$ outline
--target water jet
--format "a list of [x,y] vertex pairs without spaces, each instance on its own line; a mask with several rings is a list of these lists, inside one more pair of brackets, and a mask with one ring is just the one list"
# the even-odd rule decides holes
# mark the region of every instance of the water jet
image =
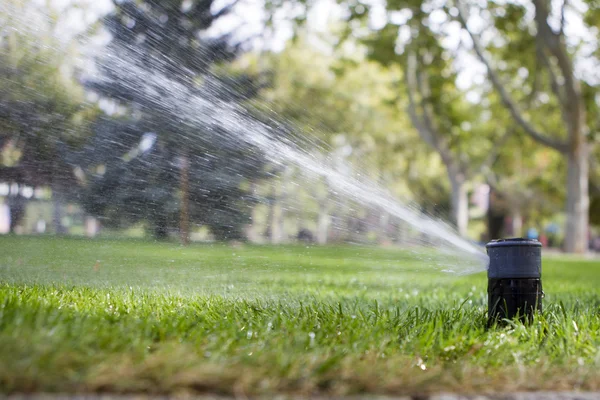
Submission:
[[541,279],[541,243],[536,240],[517,238],[491,240],[486,246],[489,258],[488,279],[488,324],[492,325],[505,319],[519,318],[522,322],[530,322],[533,318],[534,312],[542,312],[542,301],[543,295]]

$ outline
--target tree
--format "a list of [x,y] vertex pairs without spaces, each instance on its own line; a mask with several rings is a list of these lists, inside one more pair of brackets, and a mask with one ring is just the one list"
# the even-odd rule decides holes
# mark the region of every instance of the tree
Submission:
[[485,107],[473,101],[466,100],[467,89],[459,87],[457,80],[462,72],[454,62],[453,53],[456,49],[445,43],[444,39],[447,34],[444,22],[436,20],[423,1],[410,1],[401,3],[389,2],[384,26],[373,27],[369,16],[372,8],[381,7],[377,5],[356,4],[348,5],[350,9],[349,20],[355,28],[346,34],[347,40],[358,41],[365,46],[369,57],[384,65],[396,65],[403,70],[404,83],[398,86],[398,105],[406,104],[404,108],[420,138],[438,154],[444,166],[450,187],[451,218],[460,234],[466,236],[469,218],[468,203],[468,183],[487,165],[494,159],[489,156],[493,141],[501,140],[505,132],[481,130],[482,117]]
[[[498,146],[494,164],[484,171],[484,176],[491,189],[491,198],[488,213],[488,235],[490,239],[501,237],[509,233],[514,236],[521,236],[524,232],[524,221],[531,226],[541,226],[543,221],[554,216],[560,212],[565,194],[563,185],[555,185],[555,178],[557,173],[564,173],[565,168],[558,154],[547,148],[541,147],[526,135],[513,134],[504,146]],[[511,218],[512,226],[503,226],[507,216]]]
[[[445,109],[440,106],[439,95],[436,101],[431,90],[430,78],[424,68],[418,68],[417,64],[424,65],[421,55],[409,54],[405,72],[406,78],[406,84],[409,102],[407,110],[413,124],[422,139],[438,153],[444,164],[451,187],[451,200],[452,218],[458,231],[462,236],[466,236],[469,217],[468,212],[468,200],[466,183],[469,176],[468,168],[464,160],[451,148],[450,137],[441,132],[437,120],[444,118],[439,111],[437,115],[433,112],[436,102],[439,110]],[[446,124],[448,128],[452,127],[452,122],[447,120],[450,124]],[[417,63],[417,57],[421,58],[421,62]],[[434,64],[434,61],[429,64]]]
[[[396,67],[390,68],[339,48],[333,48],[331,53],[314,47],[309,39],[302,34],[280,54],[263,55],[259,63],[247,56],[243,61],[252,68],[270,70],[270,85],[264,89],[254,103],[259,110],[270,109],[280,119],[287,121],[298,134],[294,140],[331,169],[352,173],[348,164],[353,164],[362,177],[377,181],[404,200],[417,202],[423,199],[410,196],[412,192],[428,190],[443,198],[448,189],[442,185],[434,186],[431,182],[438,182],[440,170],[410,128],[410,122],[404,113],[399,113],[396,88],[401,76]],[[276,205],[284,200],[286,213],[302,221],[299,230],[309,227],[315,230],[315,239],[322,244],[330,240],[365,240],[368,232],[356,226],[365,227],[381,241],[389,240],[387,235],[400,225],[399,221],[389,217],[386,210],[366,207],[352,202],[351,196],[337,197],[331,181],[301,175],[303,171],[293,171],[294,176],[303,176],[299,179],[313,179],[310,185],[286,185],[282,173],[281,182],[275,181],[265,192],[265,196],[277,191],[277,196],[271,196],[269,204]],[[280,214],[275,210],[269,214],[275,216]],[[289,193],[280,193],[284,186]]]
[[[57,22],[51,18],[44,18],[32,3],[7,0],[10,12],[1,15],[3,32],[0,36],[0,90],[2,94],[0,101],[0,148],[5,153],[11,153],[0,166],[0,180],[31,186],[50,185],[55,205],[55,230],[61,234],[60,210],[64,190],[72,183],[72,174],[68,165],[64,163],[58,151],[60,144],[65,142],[78,143],[86,131],[85,127],[94,110],[84,104],[82,87],[69,75],[64,73],[65,59],[71,53],[68,44],[60,43],[51,33]],[[17,198],[12,201],[14,212],[10,227],[15,227],[24,213],[17,210],[24,209],[24,199]],[[36,25],[37,30],[28,29],[31,22]]]
[[[541,144],[557,151],[567,159],[567,185],[565,243],[565,251],[581,253],[587,251],[589,211],[589,147],[587,135],[588,130],[585,103],[582,90],[582,84],[576,74],[572,55],[567,44],[565,30],[567,2],[563,3],[558,15],[551,10],[550,2],[546,0],[533,0],[535,15],[532,21],[527,19],[525,5],[507,5],[505,17],[495,19],[495,27],[497,32],[502,34],[510,40],[509,45],[520,45],[523,51],[516,56],[523,57],[537,56],[538,62],[535,69],[528,69],[533,91],[539,90],[532,84],[538,84],[540,80],[545,79],[555,99],[554,106],[561,116],[562,126],[558,128],[534,123],[527,115],[510,90],[483,45],[479,34],[469,27],[469,10],[463,10],[463,4],[457,3],[458,17],[463,27],[470,35],[474,51],[481,62],[485,65],[489,79],[515,122],[532,138]],[[518,25],[522,26],[517,37],[512,30]],[[558,26],[553,27],[551,18],[558,17]],[[532,25],[536,29],[523,29]]]
[[[215,21],[228,13],[231,5],[213,13],[213,1],[188,2],[180,0],[156,1],[115,1],[115,11],[106,18],[104,24],[113,37],[104,54],[98,58],[99,75],[88,79],[87,87],[116,104],[114,108],[123,110],[120,116],[113,116],[114,122],[98,121],[95,142],[106,142],[113,139],[125,144],[118,155],[128,154],[150,131],[157,136],[151,148],[128,160],[115,160],[110,149],[100,155],[100,160],[90,155],[80,157],[82,169],[90,172],[99,165],[105,165],[107,172],[86,189],[88,194],[97,199],[88,204],[88,210],[104,216],[112,209],[130,216],[135,221],[135,210],[150,221],[156,239],[165,238],[169,230],[178,223],[182,242],[186,243],[189,236],[189,220],[208,225],[217,239],[237,239],[243,236],[242,228],[249,218],[249,195],[242,187],[244,182],[261,177],[263,163],[255,148],[238,146],[235,140],[218,140],[228,135],[224,128],[205,127],[201,121],[189,122],[193,116],[184,116],[160,94],[170,90],[173,96],[188,96],[189,104],[208,95],[225,103],[241,102],[253,96],[256,90],[249,76],[219,76],[214,70],[218,63],[233,60],[239,49],[230,45],[227,36],[207,38],[205,33]],[[101,188],[104,184],[114,189],[109,194]],[[125,164],[127,173],[119,173]],[[112,196],[100,201],[101,196]]]
[[[539,143],[557,151],[563,156],[567,165],[566,234],[566,250],[581,252],[586,250],[589,202],[588,193],[589,157],[590,152],[587,133],[597,122],[597,118],[589,118],[590,110],[597,106],[597,97],[593,82],[597,77],[592,70],[586,75],[578,65],[598,63],[599,48],[592,38],[598,26],[598,2],[588,1],[581,7],[572,6],[568,1],[558,3],[545,0],[522,3],[489,2],[484,4],[469,2],[469,8],[453,1],[410,0],[401,2],[393,1],[382,3],[340,1],[349,21],[343,37],[362,41],[367,47],[369,53],[388,63],[403,61],[407,67],[411,52],[417,59],[417,72],[430,63],[420,63],[436,56],[436,49],[442,48],[441,57],[431,64],[449,64],[456,68],[463,66],[472,79],[478,75],[477,64],[468,53],[473,47],[477,58],[483,62],[489,77],[488,81],[478,81],[480,99],[490,96],[490,89],[496,90],[511,118],[512,124]],[[577,25],[584,34],[567,37],[567,33],[577,31],[564,28]],[[439,126],[440,109],[433,106],[435,121]],[[466,29],[472,40],[466,40],[461,35],[461,29]],[[448,76],[429,73],[434,81]],[[477,136],[472,134],[465,137],[467,143]],[[478,26],[488,26],[481,33]],[[410,46],[418,41],[419,47]],[[464,91],[465,96],[472,94]]]

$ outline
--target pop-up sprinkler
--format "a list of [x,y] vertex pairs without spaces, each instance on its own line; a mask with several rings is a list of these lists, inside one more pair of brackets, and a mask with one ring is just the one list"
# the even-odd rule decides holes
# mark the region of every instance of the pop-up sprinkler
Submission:
[[531,322],[534,312],[542,310],[542,300],[543,296],[541,278],[541,243],[536,240],[517,238],[493,240],[486,245],[488,255],[490,259],[488,273],[488,321],[490,325],[503,319],[512,319],[518,316],[523,322]]

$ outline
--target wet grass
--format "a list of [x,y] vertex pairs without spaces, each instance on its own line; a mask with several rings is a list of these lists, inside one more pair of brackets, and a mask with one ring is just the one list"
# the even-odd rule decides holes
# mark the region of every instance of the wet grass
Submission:
[[600,262],[546,258],[544,262],[545,310],[530,327],[517,324],[486,330],[486,276],[482,273],[461,277],[435,272],[408,251],[362,247],[251,246],[201,245],[183,248],[176,245],[131,241],[93,241],[72,239],[0,237],[0,391],[5,392],[130,392],[175,393],[186,391],[244,395],[281,393],[304,394],[386,393],[391,394],[421,394],[439,391],[481,392],[548,389],[567,390],[600,390]]

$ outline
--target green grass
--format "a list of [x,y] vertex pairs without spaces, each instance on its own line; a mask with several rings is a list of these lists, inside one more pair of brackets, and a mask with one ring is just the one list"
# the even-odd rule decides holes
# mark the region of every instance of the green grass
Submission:
[[484,273],[458,277],[431,270],[407,251],[353,246],[344,247],[260,246],[195,245],[188,248],[138,241],[104,241],[0,236],[0,391],[7,393],[39,391],[62,392],[91,392],[95,391],[169,393],[186,391],[246,395],[281,393],[296,394],[336,394],[359,393],[418,394],[439,391],[479,392],[548,389],[600,390],[600,262],[545,258],[544,264],[544,312],[530,327],[517,324],[486,330],[485,323],[487,281]]

